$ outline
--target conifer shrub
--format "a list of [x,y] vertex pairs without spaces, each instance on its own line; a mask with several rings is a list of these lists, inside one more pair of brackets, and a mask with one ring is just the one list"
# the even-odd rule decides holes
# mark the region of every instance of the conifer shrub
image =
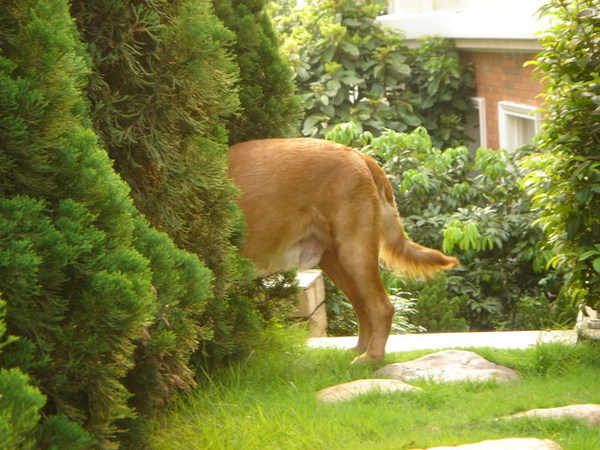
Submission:
[[156,3],[148,0],[132,0],[121,2],[103,0],[92,2],[75,0],[71,10],[92,58],[92,74],[87,93],[92,106],[91,115],[94,127],[120,175],[130,186],[135,204],[156,228],[167,233],[180,246],[201,254],[219,281],[227,272],[225,256],[230,249],[227,245],[232,226],[230,207],[236,190],[226,178],[226,134],[223,117],[235,111],[240,103],[233,87],[239,71],[225,48],[234,38],[233,33],[226,29],[214,15],[210,0],[191,0]]
[[294,95],[295,86],[292,80],[293,73],[288,63],[279,52],[279,43],[269,15],[265,12],[265,0],[213,0],[216,14],[230,30],[235,32],[236,38],[230,47],[240,70],[240,79],[238,84],[241,109],[229,118],[227,126],[231,144],[247,140],[274,137],[284,137],[296,135],[303,110],[299,97]]
[[462,332],[470,330],[466,319],[461,316],[469,299],[467,296],[452,295],[448,293],[447,285],[447,281],[443,275],[439,275],[436,279],[430,280],[426,283],[408,283],[407,289],[416,293],[417,299],[415,307],[416,311],[411,318],[412,322],[428,332]]
[[31,386],[29,378],[18,369],[0,369],[0,435],[4,448],[35,448],[34,430],[40,418],[39,411],[46,399],[35,387]]
[[235,86],[239,70],[228,48],[233,44],[235,35],[215,16],[211,0],[180,0],[169,2],[134,0],[119,2],[104,0],[91,2],[74,0],[71,9],[92,60],[91,82],[87,90],[93,126],[123,179],[129,184],[134,203],[156,229],[168,234],[180,248],[197,254],[213,273],[212,292],[200,323],[210,331],[199,335],[200,349],[194,356],[197,365],[243,354],[258,337],[261,324],[251,292],[254,287],[252,266],[240,258],[236,246],[243,219],[235,204],[237,190],[227,175],[227,120],[240,106]]
[[[44,418],[33,431],[36,448],[89,448],[94,443],[105,448],[115,447],[117,433],[125,421],[134,419],[134,406],[143,411],[161,405],[174,389],[193,386],[189,358],[200,340],[211,332],[198,324],[211,292],[211,272],[193,255],[177,248],[166,235],[151,228],[129,199],[129,188],[114,171],[106,152],[100,148],[87,116],[87,106],[81,91],[89,73],[88,58],[69,13],[67,0],[14,0],[0,3],[0,170],[0,284],[6,305],[6,327],[11,339],[3,344],[0,366],[16,386],[21,383],[23,395],[15,393],[22,405],[30,404],[27,423],[37,419],[32,410],[42,405],[17,372],[22,371],[47,399],[39,415]],[[0,416],[11,414],[10,405],[1,404]]]
[[137,411],[148,413],[165,406],[175,392],[182,390],[188,391],[196,385],[194,377],[194,364],[190,361],[194,352],[202,340],[208,340],[213,336],[210,326],[201,325],[207,302],[211,294],[212,274],[198,259],[196,255],[176,248],[171,239],[166,235],[149,226],[148,222],[139,214],[134,219],[134,248],[148,260],[151,273],[151,287],[156,309],[152,322],[137,341],[134,356],[135,365],[128,373],[124,381],[125,385],[134,396],[130,401]]

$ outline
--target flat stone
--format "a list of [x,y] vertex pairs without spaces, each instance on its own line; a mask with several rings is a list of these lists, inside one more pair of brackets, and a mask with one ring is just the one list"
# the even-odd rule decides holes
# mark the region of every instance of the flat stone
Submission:
[[386,393],[398,391],[421,391],[421,389],[407,384],[399,380],[387,379],[362,379],[333,386],[323,389],[316,394],[318,399],[322,402],[330,403],[331,402],[338,402],[351,400],[357,396],[374,392]]
[[569,417],[581,420],[592,426],[600,425],[600,404],[577,404],[560,407],[535,409],[518,413],[505,418],[535,417],[552,419]]
[[[525,438],[508,438],[510,439],[490,440],[484,441],[477,443],[455,446],[449,446],[435,447],[426,450],[449,450],[453,449],[476,450],[562,450],[562,447],[553,441],[547,439]],[[412,449],[415,450],[425,450],[423,449]]]
[[418,378],[429,378],[437,382],[472,381],[484,381],[489,380],[510,381],[519,379],[519,375],[512,369],[491,362],[473,352],[460,350],[446,350],[427,355],[412,361],[387,365],[375,372],[375,376],[386,376],[406,380],[410,380]]

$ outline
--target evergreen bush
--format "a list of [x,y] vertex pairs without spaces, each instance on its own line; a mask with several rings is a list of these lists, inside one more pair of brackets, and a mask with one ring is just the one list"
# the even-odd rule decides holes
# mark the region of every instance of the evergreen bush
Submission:
[[180,0],[169,2],[158,2],[151,0],[131,0],[120,2],[105,0],[91,2],[74,0],[71,7],[82,38],[87,43],[92,60],[92,80],[87,90],[93,126],[115,164],[115,168],[131,188],[134,203],[156,229],[168,234],[179,247],[197,254],[213,273],[212,293],[200,322],[211,331],[200,335],[200,351],[194,355],[195,364],[204,364],[206,359],[216,360],[245,353],[259,336],[260,322],[251,293],[254,287],[251,264],[239,258],[235,245],[242,236],[241,228],[242,218],[235,204],[237,190],[227,176],[227,119],[240,107],[236,87],[239,70],[229,49],[235,37],[214,14],[211,0]]
[[231,144],[247,140],[274,137],[285,137],[297,135],[297,130],[303,111],[300,98],[294,95],[295,86],[292,80],[293,73],[288,63],[279,52],[279,43],[270,19],[265,10],[265,0],[213,0],[216,14],[230,30],[234,31],[236,35],[235,43],[230,46],[231,50],[240,69],[240,80],[238,84],[241,109],[228,120],[229,140]]
[[422,327],[429,332],[460,332],[469,331],[469,326],[465,318],[461,317],[461,313],[464,309],[468,300],[468,296],[449,296],[447,286],[447,279],[442,275],[424,285],[413,283],[408,284],[408,289],[416,293],[417,299],[415,307],[416,313],[410,318],[413,323]]
[[226,134],[223,117],[232,114],[240,104],[234,88],[239,71],[226,49],[235,36],[214,16],[210,0],[182,0],[170,2],[157,2],[150,0],[129,0],[121,2],[106,0],[92,2],[74,0],[71,10],[92,58],[92,76],[87,91],[90,100],[93,125],[121,177],[129,184],[135,204],[155,227],[171,236],[178,245],[201,255],[218,280],[216,288],[222,291],[227,269],[226,256],[230,249],[228,240],[233,225],[230,216],[236,190],[226,177]]
[[[47,399],[42,411],[43,420],[34,430],[36,448],[89,448],[95,440],[100,447],[116,447],[116,436],[125,421],[134,419],[133,406],[142,409],[159,406],[173,389],[193,386],[188,359],[200,340],[211,332],[197,323],[211,291],[211,274],[195,256],[178,249],[165,235],[150,228],[134,207],[126,184],[117,176],[107,155],[99,146],[87,116],[88,110],[81,91],[89,75],[88,58],[69,13],[67,0],[13,0],[0,3],[0,223],[0,286],[7,305],[6,322],[9,335],[18,337],[3,345],[0,366],[17,381],[17,370],[23,371]],[[10,405],[0,415],[10,412]]]
[[137,411],[148,413],[164,406],[176,391],[181,390],[188,391],[197,384],[194,379],[194,364],[191,360],[201,341],[210,339],[212,335],[212,328],[201,323],[211,294],[212,275],[209,270],[198,260],[197,256],[177,248],[168,236],[153,229],[141,215],[134,217],[134,248],[148,259],[151,273],[152,293],[156,303],[152,322],[146,329],[142,337],[138,340],[134,355],[135,365],[128,373],[124,382],[129,391],[134,395],[130,402]]

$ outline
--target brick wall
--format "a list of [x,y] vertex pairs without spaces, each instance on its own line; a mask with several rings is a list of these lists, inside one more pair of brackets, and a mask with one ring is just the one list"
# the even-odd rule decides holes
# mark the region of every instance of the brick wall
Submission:
[[536,54],[524,53],[478,52],[464,52],[460,54],[461,60],[474,63],[476,88],[475,96],[485,98],[486,104],[487,146],[493,148],[499,148],[498,119],[498,101],[508,101],[537,107],[541,106],[541,100],[538,96],[542,91],[539,78],[533,78],[533,66],[523,67],[524,63],[535,58]]

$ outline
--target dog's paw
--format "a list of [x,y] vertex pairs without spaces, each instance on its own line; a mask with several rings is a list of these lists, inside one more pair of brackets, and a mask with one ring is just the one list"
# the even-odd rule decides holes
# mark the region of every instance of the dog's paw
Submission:
[[383,360],[383,356],[379,357],[376,357],[372,356],[365,352],[359,356],[353,359],[352,364],[373,364],[381,362]]

